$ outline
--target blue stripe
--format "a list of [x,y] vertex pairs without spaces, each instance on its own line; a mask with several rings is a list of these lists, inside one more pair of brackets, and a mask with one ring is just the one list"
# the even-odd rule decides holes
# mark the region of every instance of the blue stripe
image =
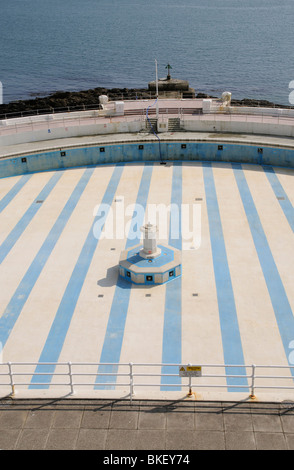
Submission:
[[0,263],[2,263],[5,258],[13,247],[24,231],[38,211],[41,205],[35,201],[41,200],[45,200],[57,183],[62,175],[62,172],[56,172],[45,186],[36,199],[31,205],[6,238],[0,247]]
[[[39,363],[48,362],[57,362],[62,349],[65,338],[79,297],[86,277],[94,254],[98,244],[103,227],[117,189],[124,167],[123,165],[117,165],[114,170],[103,198],[96,217],[102,219],[103,223],[98,234],[96,230],[94,235],[94,230],[97,220],[94,220],[71,276],[56,314],[45,344],[39,359]],[[39,374],[43,372],[50,375],[35,375],[32,379],[32,384],[36,382],[43,382],[44,386],[31,385],[30,388],[48,388],[52,379],[52,375],[55,369],[55,365],[49,365],[39,364],[36,368],[35,372]]]
[[268,179],[277,198],[284,213],[293,232],[294,232],[294,209],[289,199],[274,170],[272,167],[265,167],[264,170]]
[[23,175],[18,181],[2,199],[1,198],[0,205],[0,214],[12,200],[18,193],[26,183],[31,177],[31,175]]
[[[181,296],[182,286],[182,278],[179,277],[166,284],[165,308],[164,315],[163,340],[162,351],[162,364],[181,364],[182,350],[182,329],[181,306],[182,300]],[[182,163],[174,163],[173,172],[171,200],[170,225],[169,236],[169,245],[180,250],[182,249],[181,222],[182,186]],[[169,384],[181,384],[181,379],[178,374],[179,372],[179,366],[174,366],[162,365],[161,374],[175,374],[175,377],[165,376],[161,376],[161,390],[179,390],[180,385],[174,387]]]
[[[98,373],[116,374],[118,369],[117,364],[111,365],[103,364],[109,362],[114,363],[118,363],[120,359],[121,349],[122,345],[131,289],[133,285],[119,276],[118,278],[110,313],[103,346],[100,359],[101,364],[98,369]],[[141,209],[137,212],[135,209],[129,232],[128,238],[126,242],[126,249],[136,245],[140,242],[140,228],[144,221],[144,214],[148,197],[153,167],[153,165],[146,163],[139,188],[136,202],[136,206],[140,205]],[[96,384],[106,383],[115,384],[116,380],[116,375],[111,375],[107,376],[103,375],[97,375]],[[115,385],[96,385],[94,389],[113,389]],[[133,233],[137,224],[138,235],[134,239],[129,236]]]
[[140,185],[138,192],[133,215],[126,244],[125,249],[128,249],[140,243],[141,237],[141,233],[140,229],[144,221],[144,214],[146,207],[149,191],[153,168],[153,163],[146,162],[143,172]]
[[6,308],[0,320],[0,342],[4,346],[16,322],[29,295],[42,271],[64,228],[89,180],[93,171],[92,169],[87,169],[84,173],[66,204],[36,256],[27,271]]
[[[265,234],[257,211],[244,174],[241,164],[232,165],[248,221],[255,246],[259,260],[273,307],[284,348],[287,359],[289,362],[289,356],[292,350],[289,347],[290,342],[294,340],[294,319],[292,310],[270,248]],[[294,375],[293,369],[291,369],[292,374]]]
[[[244,362],[243,352],[235,303],[234,295],[228,263],[224,238],[217,197],[212,167],[210,163],[203,163],[203,172],[210,232],[214,271],[218,302],[221,332],[225,365],[240,365],[241,367],[226,367],[226,373],[230,375],[246,375],[246,368],[242,367]],[[241,387],[247,385],[247,379],[236,377],[227,377],[228,391],[245,391]],[[240,386],[240,389],[233,387]]]

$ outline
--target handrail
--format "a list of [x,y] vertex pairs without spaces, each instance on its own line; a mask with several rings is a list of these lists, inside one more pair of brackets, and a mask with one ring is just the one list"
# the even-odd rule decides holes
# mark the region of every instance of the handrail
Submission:
[[[71,105],[60,107],[54,107],[42,108],[30,109],[22,111],[17,111],[9,113],[0,113],[0,120],[12,118],[33,116],[36,115],[61,113],[75,111],[83,111],[88,110],[101,109],[101,106],[99,102],[92,104],[86,104],[82,103],[78,105]],[[145,95],[147,96],[141,96],[138,98],[137,94],[125,96],[123,94],[115,95],[109,94],[111,101],[122,101],[120,100],[128,101],[154,99],[154,94],[146,92]]]
[[[137,108],[125,109],[124,115],[118,116],[105,116],[96,110],[89,111],[72,112],[61,114],[42,115],[11,119],[0,121],[0,136],[3,145],[9,145],[14,142],[13,136],[17,134],[25,134],[21,137],[20,144],[29,141],[39,141],[44,138],[44,133],[48,133],[48,137],[54,138],[56,129],[58,129],[58,135],[62,137],[68,137],[68,128],[77,127],[78,131],[74,130],[73,134],[83,135],[81,130],[85,129],[85,135],[102,132],[107,133],[117,132],[116,122],[123,122],[127,124],[127,129],[135,124],[138,133],[146,129],[146,115],[149,122],[149,116],[156,111],[149,106],[148,108]],[[205,129],[216,132],[219,127],[219,122],[229,123],[229,125],[237,123],[245,126],[244,130],[238,128],[238,132],[248,132],[248,123],[253,125],[264,124],[268,126],[282,126],[283,128],[275,128],[273,131],[275,135],[288,136],[293,136],[294,120],[294,116],[284,114],[272,115],[268,113],[262,114],[246,113],[228,113],[212,112],[203,114],[202,108],[186,108],[181,104],[177,107],[172,107],[160,108],[158,114],[166,114],[167,119],[180,115],[181,125],[182,131],[194,129],[196,122],[196,128]],[[159,143],[159,152],[161,164],[165,164],[161,151],[161,142],[151,123],[151,128]],[[268,133],[267,130],[261,129],[259,133]],[[36,139],[36,135],[31,136],[32,132],[39,132]],[[96,124],[100,124],[100,130],[95,128]],[[230,132],[230,127],[228,127],[226,132]],[[92,126],[90,130],[85,126]]]
[[[5,113],[1,113],[1,108],[0,111],[0,120],[6,119],[11,119],[21,117],[28,117],[38,115],[52,114],[65,113],[77,111],[82,111],[102,109],[100,104],[98,101],[97,103],[89,104],[82,103],[77,105],[70,105],[59,107],[55,107],[49,106],[46,108],[37,108]],[[137,94],[124,96],[123,94],[115,95],[109,94],[110,101],[137,101],[139,100],[144,101],[154,99],[157,97],[153,94],[147,92],[139,98]],[[237,104],[232,104],[232,108],[239,109],[251,107],[253,109],[262,109],[267,107],[265,106],[250,106],[247,104],[239,104],[235,103]],[[285,111],[290,110],[294,110],[294,106],[286,106],[282,107],[278,105],[275,105],[267,108],[268,109],[272,109],[274,114],[279,109]],[[202,98],[192,98],[196,101],[202,101]],[[189,113],[189,110],[183,109],[184,113]],[[213,100],[216,102],[221,103],[221,100]],[[225,113],[227,111],[221,110]],[[162,99],[168,99],[167,97]]]
[[[181,107],[171,108],[166,107],[162,108],[159,108],[159,114],[176,115],[180,115],[182,119],[189,116],[196,117],[201,120],[220,120],[225,117],[231,121],[237,119],[247,121],[255,118],[261,120],[262,122],[266,119],[277,119],[279,124],[282,121],[294,121],[294,115],[280,114],[272,113],[274,114],[259,112],[260,113],[249,112],[245,113],[212,111],[204,114],[201,108],[185,108]],[[46,123],[48,126],[48,117],[52,117],[50,123],[61,121],[65,119],[74,121],[85,118],[94,120],[115,117],[111,115],[107,116],[95,114],[87,114],[87,110],[80,110],[80,112],[76,111],[55,113],[42,114],[14,117],[11,116],[10,119],[0,119],[1,120],[6,123],[2,130],[11,126],[13,127],[17,126],[19,127],[35,124]],[[120,118],[131,116],[142,118],[148,110],[147,120],[149,119],[149,115],[155,114],[155,110],[149,108],[130,109],[126,109]],[[92,111],[98,111],[98,107],[92,109]],[[19,119],[24,119],[25,121],[15,122]],[[39,119],[35,120],[33,119],[38,116]]]
[[[186,387],[189,391],[188,395],[192,394],[192,387],[197,389],[204,388],[210,389],[217,388],[223,388],[240,391],[248,392],[250,398],[255,398],[256,389],[294,390],[294,365],[259,365],[253,364],[249,365],[201,364],[201,377],[182,377],[180,385],[178,381],[180,364],[144,363],[110,363],[70,362],[46,362],[42,363],[28,362],[14,362],[0,363],[0,387],[9,387],[13,396],[16,391],[16,387],[25,386],[29,387],[33,383],[35,388],[42,388],[52,386],[64,386],[70,388],[70,394],[74,394],[77,386],[96,388],[101,388],[128,387],[131,401],[137,387],[161,387],[162,385],[159,381],[147,382],[141,382],[135,379],[144,377],[149,378],[169,378],[170,380],[164,383],[165,390],[176,388],[180,391]],[[172,367],[171,373],[152,372],[146,372],[144,368],[161,368]],[[256,369],[279,370],[280,374],[269,375],[269,373],[262,375],[257,374]],[[292,384],[281,385],[278,381],[287,379]],[[118,377],[127,378],[125,382],[117,382]],[[96,382],[98,377],[105,377],[105,381]],[[67,377],[66,381],[60,382],[59,377]],[[36,382],[36,377],[42,377],[42,381]],[[46,373],[45,366],[50,366],[50,370]],[[217,379],[219,381],[210,383],[210,379]],[[99,366],[103,366],[103,372],[99,372]],[[85,370],[86,367],[92,367],[92,371]],[[54,369],[63,367],[62,372]],[[288,375],[282,373],[287,369]],[[2,373],[1,368],[7,368]],[[215,369],[210,374],[209,369]],[[221,373],[215,373],[221,368]],[[7,380],[2,382],[2,376]],[[106,380],[112,376],[112,381]],[[36,372],[37,365],[40,372]],[[87,378],[86,382],[80,378]],[[269,385],[264,382],[270,380]],[[23,379],[17,382],[18,377]],[[226,381],[232,378],[231,383]],[[120,369],[127,368],[125,372]],[[176,383],[171,383],[174,378]],[[30,370],[34,366],[35,371]],[[240,369],[246,372],[240,373]],[[49,378],[47,383],[45,377]],[[104,368],[109,365],[109,369]],[[233,369],[237,369],[235,374]],[[29,380],[24,379],[29,376]]]

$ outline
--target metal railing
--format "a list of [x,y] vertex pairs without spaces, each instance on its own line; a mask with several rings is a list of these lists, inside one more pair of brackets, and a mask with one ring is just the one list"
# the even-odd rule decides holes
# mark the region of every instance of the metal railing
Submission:
[[[189,396],[193,394],[192,390],[206,389],[210,391],[215,388],[230,391],[245,392],[249,394],[250,398],[255,398],[256,390],[294,390],[294,366],[272,365],[245,365],[201,364],[201,377],[179,377],[180,364],[144,363],[98,363],[68,362],[48,362],[44,363],[24,362],[9,362],[0,364],[0,386],[10,390],[10,395],[14,395],[19,387],[25,387],[40,389],[55,387],[65,387],[69,389],[69,394],[73,395],[78,387],[86,387],[87,391],[99,389],[110,390],[122,387],[127,388],[131,402],[137,388],[141,387],[147,389],[148,387],[159,388],[164,387],[164,391],[173,390],[181,391],[187,389]],[[265,374],[256,373],[261,369],[266,370]],[[286,385],[281,385],[282,381],[287,381]],[[168,367],[171,371],[167,374]]]
[[[241,122],[262,123],[287,124],[293,126],[294,122],[294,115],[278,114],[273,111],[272,113],[268,112],[264,112],[260,109],[256,108],[252,108],[251,110],[258,109],[258,112],[253,112],[239,113],[236,111],[232,112],[226,111],[212,111],[208,113],[198,113],[198,119],[204,121],[214,121],[216,122],[225,120],[231,122]],[[183,112],[181,116],[182,119],[185,120],[185,116],[189,113]],[[196,113],[190,113],[195,115]],[[271,108],[268,109],[271,111]]]
[[[69,105],[61,107],[55,107],[49,106],[46,108],[36,108],[19,111],[1,113],[1,107],[0,110],[0,120],[42,115],[49,114],[67,113],[71,112],[95,110],[101,109],[101,105],[98,101],[97,103],[87,104],[81,103],[77,105]],[[110,93],[108,95],[110,101],[119,101],[152,100],[156,99],[156,94],[146,91],[147,92],[136,94],[129,94],[125,95],[122,93],[117,95]],[[232,104],[233,107],[241,109],[251,107],[257,109],[266,107],[263,103],[259,104],[259,102],[253,105],[246,104],[246,103],[237,102]],[[269,109],[273,109],[273,112],[279,109],[294,109],[294,106],[284,106],[273,104]],[[213,99],[214,103],[222,104],[222,99]],[[202,98],[192,98],[198,101],[202,101]],[[177,99],[183,99],[182,93]],[[169,99],[163,97],[161,99]]]
[[[19,133],[48,129],[48,133],[53,129],[61,127],[64,128],[74,126],[82,127],[88,125],[95,125],[102,122],[107,118],[111,123],[118,120],[129,122],[132,118],[132,122],[139,121],[142,123],[142,130],[145,126],[146,116],[146,107],[139,109],[135,109],[125,110],[124,115],[118,116],[99,116],[98,112],[93,111],[93,113],[85,112],[70,113],[66,114],[41,116],[37,120],[32,116],[23,119],[7,121],[2,127],[0,124],[0,135],[9,135]],[[203,114],[202,109],[198,108],[159,108],[159,119],[174,117],[178,117],[184,126],[186,120],[195,119],[217,125],[217,123],[224,120],[228,122],[252,123],[253,124],[262,123],[278,125],[282,124],[291,127],[294,125],[294,116],[280,115],[272,115],[267,113],[251,114],[224,113],[214,112]],[[149,116],[155,116],[155,110],[150,109]]]
[[[13,119],[2,122],[6,125],[0,125],[0,135],[10,135],[20,133],[24,133],[45,130],[49,132],[54,129],[62,127],[63,128],[68,128],[72,126],[76,126],[81,127],[87,125],[96,125],[105,121],[105,117],[111,123],[118,120],[123,121],[142,122],[142,129],[145,129],[146,115],[147,108],[141,108],[139,109],[126,109],[123,115],[118,116],[114,115],[99,115],[99,110],[95,109],[91,111],[82,111],[57,114],[51,114],[35,116],[28,116],[21,118]],[[160,117],[165,116],[165,117],[176,116],[182,119],[184,115],[201,115],[201,109],[197,108],[193,109],[171,108],[159,108]],[[149,114],[154,116],[156,111],[153,109],[149,109]]]
[[[32,116],[8,121],[2,127],[0,124],[0,135],[10,135],[19,133],[23,133],[46,130],[50,133],[52,129],[63,128],[69,128],[72,126],[80,127],[88,125],[95,125],[101,123],[106,118],[103,116],[99,116],[94,110],[91,114],[84,112],[72,113],[56,115],[47,115],[42,116],[37,120]],[[144,110],[140,109],[135,113],[126,113],[121,116],[108,116],[111,123],[113,120],[119,118],[120,121],[125,121],[130,120],[129,116],[133,115],[132,122],[142,122],[142,127],[145,120]]]
[[[5,113],[1,113],[1,107],[0,110],[0,120],[5,119],[24,117],[32,116],[36,115],[53,114],[80,111],[94,110],[101,109],[101,105],[98,101],[97,103],[87,104],[82,103],[77,105],[71,105],[60,107],[53,107],[30,109],[19,111]],[[155,99],[156,95],[153,93],[145,91],[147,92],[143,94],[132,94],[124,95],[123,93],[118,95],[112,94],[108,94],[109,100],[114,101],[131,101],[138,100]]]

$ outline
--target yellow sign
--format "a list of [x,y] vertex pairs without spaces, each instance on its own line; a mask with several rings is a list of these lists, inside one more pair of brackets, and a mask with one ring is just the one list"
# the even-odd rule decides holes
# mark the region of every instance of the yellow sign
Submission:
[[181,365],[179,368],[179,375],[183,377],[200,377],[202,374],[202,367],[197,365]]

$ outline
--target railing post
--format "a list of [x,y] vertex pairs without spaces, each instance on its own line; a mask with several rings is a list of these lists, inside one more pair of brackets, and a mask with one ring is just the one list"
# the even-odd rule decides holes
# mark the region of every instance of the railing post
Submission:
[[255,382],[255,371],[256,365],[254,364],[252,364],[252,368],[251,383],[251,389],[250,398],[255,398],[254,388]]
[[12,366],[11,362],[8,362],[9,375],[10,379],[10,384],[12,392],[11,393],[12,397],[15,393],[15,386],[13,380]]
[[[192,376],[189,376],[189,391],[188,396],[192,396]],[[193,364],[189,363],[188,366],[190,366]]]
[[192,396],[192,378],[190,375],[189,380],[189,391],[188,396]]
[[130,362],[129,365],[130,384],[130,402],[132,405],[132,399],[134,391],[133,386],[133,363]]
[[69,371],[68,373],[70,381],[71,394],[74,394],[73,382],[72,371],[72,364],[69,360],[68,365]]

